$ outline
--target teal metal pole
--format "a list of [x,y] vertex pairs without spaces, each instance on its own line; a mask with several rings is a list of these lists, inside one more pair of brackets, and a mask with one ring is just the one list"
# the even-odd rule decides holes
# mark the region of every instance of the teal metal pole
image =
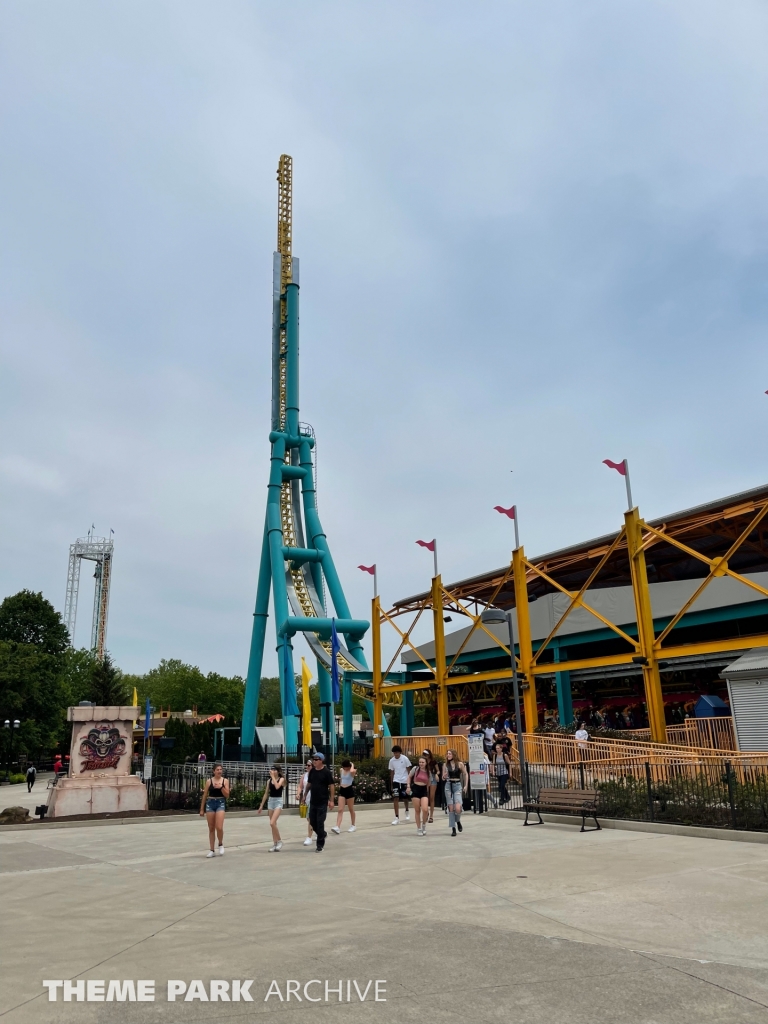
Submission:
[[[570,675],[570,671],[556,672],[556,685],[560,725],[566,726],[571,724],[574,719]],[[561,651],[559,641],[556,639],[552,641],[554,649],[554,662],[559,663],[564,657],[567,661],[567,650]]]
[[[364,701],[369,719],[373,724],[374,720],[374,708],[373,701],[364,698]],[[382,712],[382,731],[384,736],[392,736],[385,716]]]
[[318,660],[317,665],[321,728],[324,734],[328,733],[328,740],[330,744],[334,743],[335,724],[334,709],[332,701],[332,683],[330,674],[323,664]]
[[413,732],[414,722],[414,700],[413,691],[404,691],[402,694],[402,703],[400,711],[400,735],[405,736],[411,736]]
[[269,601],[271,578],[268,525],[265,516],[265,521],[250,650],[241,729],[241,760],[252,760],[252,750],[258,718],[258,708],[265,639],[269,608]]

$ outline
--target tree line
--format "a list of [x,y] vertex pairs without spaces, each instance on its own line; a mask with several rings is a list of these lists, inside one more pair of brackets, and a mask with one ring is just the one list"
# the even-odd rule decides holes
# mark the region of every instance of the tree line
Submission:
[[[180,711],[196,709],[200,715],[224,714],[228,723],[240,724],[245,684],[241,676],[226,677],[214,672],[204,674],[199,668],[176,659],[163,659],[158,666],[143,674],[123,673],[108,653],[101,662],[90,650],[73,648],[61,615],[42,594],[24,590],[0,602],[0,718],[22,723],[15,737],[15,752],[38,758],[56,751],[68,752],[70,728],[66,720],[66,708],[86,700],[108,706],[132,704],[135,688],[140,708],[145,706],[148,697],[153,708]],[[280,684],[275,676],[261,679],[258,725],[269,726],[281,717]],[[317,685],[309,686],[313,718],[319,718],[319,695]],[[354,698],[354,711],[366,717],[362,699]],[[301,709],[301,679],[296,676],[297,702]]]

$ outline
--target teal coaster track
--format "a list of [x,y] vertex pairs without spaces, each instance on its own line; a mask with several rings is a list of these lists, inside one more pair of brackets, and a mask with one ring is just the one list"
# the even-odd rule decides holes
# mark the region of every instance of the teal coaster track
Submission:
[[[321,706],[325,711],[324,732],[335,732],[331,715],[331,621],[325,601],[326,589],[334,608],[337,633],[345,639],[338,657],[340,672],[368,669],[361,641],[370,624],[351,615],[316,508],[315,481],[312,453],[315,441],[312,431],[299,422],[299,260],[292,256],[292,159],[283,154],[278,167],[278,244],[273,266],[272,391],[271,456],[266,513],[241,729],[241,759],[251,761],[255,739],[262,666],[271,591],[274,609],[285,747],[296,748],[299,731],[294,679],[293,637],[302,632],[317,660],[317,674]],[[342,690],[345,745],[352,742],[352,684],[345,679]]]

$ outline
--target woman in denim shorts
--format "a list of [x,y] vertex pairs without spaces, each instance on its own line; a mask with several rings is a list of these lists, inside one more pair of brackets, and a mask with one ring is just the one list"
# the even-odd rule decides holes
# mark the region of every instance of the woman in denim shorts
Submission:
[[450,749],[447,752],[442,774],[444,783],[446,801],[449,813],[449,824],[452,836],[456,836],[457,832],[462,832],[461,815],[463,807],[463,794],[468,790],[468,777],[464,763],[459,760],[454,750]]
[[270,778],[264,792],[258,814],[262,813],[265,801],[267,802],[268,811],[273,840],[273,844],[268,852],[277,852],[281,850],[283,845],[277,823],[283,807],[285,780],[281,769],[275,764],[270,767]]
[[215,853],[215,841],[218,836],[218,855],[224,855],[223,838],[223,830],[226,800],[230,792],[229,780],[223,777],[223,769],[221,763],[215,763],[212,777],[207,780],[203,792],[200,810],[200,816],[206,815],[208,824],[210,849],[207,856],[214,857]]

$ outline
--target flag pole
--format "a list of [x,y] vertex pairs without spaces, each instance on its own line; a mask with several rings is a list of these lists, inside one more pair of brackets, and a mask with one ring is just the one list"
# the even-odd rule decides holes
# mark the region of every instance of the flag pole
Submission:
[[378,595],[377,571],[377,566],[378,565],[374,564],[374,597],[375,599]]
[[518,518],[517,506],[513,504],[513,515],[515,538],[515,549],[518,549],[520,546],[519,541]]
[[436,538],[433,541],[434,573],[434,576],[437,577],[438,573],[437,543]]
[[628,511],[632,511],[633,505],[628,464],[628,459],[623,459],[625,481],[627,493],[628,507]]

